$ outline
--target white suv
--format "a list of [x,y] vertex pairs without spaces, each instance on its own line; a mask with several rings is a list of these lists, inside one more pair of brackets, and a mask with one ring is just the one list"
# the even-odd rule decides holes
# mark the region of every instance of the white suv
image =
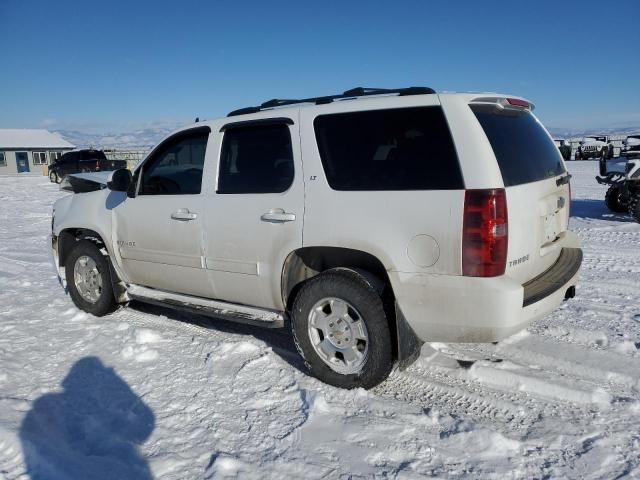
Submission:
[[86,175],[70,188],[79,193],[62,198],[53,206],[53,256],[62,281],[78,308],[100,316],[133,299],[269,327],[281,327],[290,322],[295,342],[311,373],[327,383],[346,388],[374,386],[386,378],[394,364],[405,366],[418,356],[422,342],[495,342],[515,333],[573,296],[582,258],[577,237],[568,230],[570,199],[569,177],[560,154],[546,130],[532,114],[533,105],[524,99],[495,94],[438,94],[429,88],[413,87],[395,90],[357,88],[339,95],[298,100],[275,100],[233,112],[228,117],[189,125],[164,139],[131,175],[127,169],[112,172],[106,185],[88,187],[98,174]]

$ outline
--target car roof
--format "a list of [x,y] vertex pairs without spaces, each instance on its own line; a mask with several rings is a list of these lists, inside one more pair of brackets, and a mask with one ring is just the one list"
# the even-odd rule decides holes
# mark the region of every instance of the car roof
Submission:
[[271,106],[247,113],[234,113],[238,110],[233,111],[234,115],[223,117],[214,118],[210,120],[196,122],[185,126],[172,132],[166,138],[184,131],[200,127],[219,128],[221,124],[227,124],[256,120],[262,120],[282,117],[287,118],[297,118],[300,111],[315,109],[322,110],[323,106],[332,103],[348,104],[353,106],[352,111],[367,110],[375,109],[376,105],[382,108],[392,108],[399,98],[410,99],[417,105],[421,104],[423,98],[436,96],[440,98],[448,96],[461,97],[469,102],[476,101],[492,101],[505,98],[512,98],[528,102],[533,110],[534,106],[530,101],[517,95],[503,94],[492,92],[444,92],[440,93],[421,94],[401,97],[390,94],[381,94],[376,96],[341,98],[328,103],[316,104],[311,101],[292,104]]

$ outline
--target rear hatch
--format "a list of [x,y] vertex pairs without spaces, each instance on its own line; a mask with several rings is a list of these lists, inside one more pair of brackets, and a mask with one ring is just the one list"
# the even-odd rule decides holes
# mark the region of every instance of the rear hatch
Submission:
[[508,247],[505,274],[521,283],[531,280],[552,266],[558,258],[568,226],[570,202],[569,178],[560,152],[543,126],[531,112],[531,108],[525,101],[518,105],[510,105],[505,101],[492,104],[488,103],[471,104],[473,112],[480,123],[492,147],[502,175],[507,199],[508,227]]

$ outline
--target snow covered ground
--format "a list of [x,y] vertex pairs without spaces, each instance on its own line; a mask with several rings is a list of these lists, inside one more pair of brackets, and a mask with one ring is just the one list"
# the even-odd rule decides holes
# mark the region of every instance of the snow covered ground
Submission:
[[44,177],[0,177],[0,471],[0,479],[28,478],[27,468],[37,478],[388,478],[411,479],[426,476],[488,478],[612,478],[640,476],[640,226],[624,215],[610,214],[603,205],[604,188],[594,181],[598,162],[569,162],[574,196],[571,224],[584,243],[585,260],[576,298],[525,331],[497,345],[425,345],[420,360],[373,390],[342,391],[323,384],[301,372],[301,365],[286,331],[264,331],[136,304],[100,320],[77,310],[58,285],[49,258],[50,206],[62,193]]

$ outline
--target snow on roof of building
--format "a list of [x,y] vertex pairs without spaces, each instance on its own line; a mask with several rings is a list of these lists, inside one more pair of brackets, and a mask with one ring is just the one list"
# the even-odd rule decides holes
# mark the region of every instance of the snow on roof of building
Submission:
[[44,148],[72,149],[76,147],[59,136],[44,129],[0,129],[0,150],[5,149],[18,149],[22,148],[27,149]]

